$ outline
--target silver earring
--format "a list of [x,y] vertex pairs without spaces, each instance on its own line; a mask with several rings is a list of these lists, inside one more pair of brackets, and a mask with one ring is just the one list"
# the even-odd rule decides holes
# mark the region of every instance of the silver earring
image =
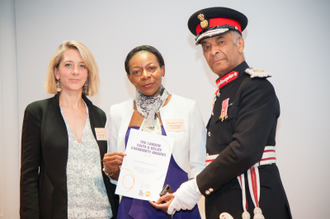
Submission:
[[56,88],[57,92],[61,92],[61,85],[60,80],[57,80],[56,83]]

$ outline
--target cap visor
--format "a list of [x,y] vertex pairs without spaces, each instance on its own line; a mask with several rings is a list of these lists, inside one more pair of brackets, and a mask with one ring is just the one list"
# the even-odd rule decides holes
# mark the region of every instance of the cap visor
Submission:
[[215,36],[218,35],[228,32],[231,29],[227,28],[217,28],[219,29],[210,30],[206,32],[203,33],[196,38],[196,42],[195,45],[198,45],[202,39]]

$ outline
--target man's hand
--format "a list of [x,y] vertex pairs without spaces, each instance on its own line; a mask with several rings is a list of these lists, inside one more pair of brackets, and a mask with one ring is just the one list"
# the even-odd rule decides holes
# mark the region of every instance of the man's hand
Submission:
[[176,211],[180,211],[181,209],[186,210],[191,210],[196,204],[201,197],[202,196],[199,190],[196,182],[196,178],[191,180],[190,180],[182,184],[181,185],[179,189],[174,193],[172,194],[175,196],[174,199],[169,202],[170,204],[167,211],[170,215],[174,213]]

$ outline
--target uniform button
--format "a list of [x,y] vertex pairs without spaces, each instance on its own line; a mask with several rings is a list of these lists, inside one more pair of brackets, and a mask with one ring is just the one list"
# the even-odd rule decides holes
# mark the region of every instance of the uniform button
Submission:
[[210,138],[211,136],[211,132],[209,130],[208,135]]
[[213,188],[209,188],[209,190],[211,193],[215,190]]
[[206,190],[205,193],[206,195],[210,195],[210,191],[208,190]]

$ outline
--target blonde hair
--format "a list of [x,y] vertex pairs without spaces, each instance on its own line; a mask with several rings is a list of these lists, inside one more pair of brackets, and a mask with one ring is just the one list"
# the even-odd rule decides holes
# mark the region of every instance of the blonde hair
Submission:
[[81,43],[73,40],[69,40],[63,42],[58,48],[53,55],[48,65],[46,81],[45,86],[46,91],[51,94],[57,94],[56,85],[56,79],[54,73],[54,69],[59,67],[60,62],[61,62],[63,57],[63,53],[69,49],[77,49],[80,54],[84,62],[84,63],[88,70],[88,77],[87,81],[88,87],[88,92],[83,91],[86,96],[91,95],[97,94],[100,81],[99,76],[99,69],[93,55],[87,47]]

